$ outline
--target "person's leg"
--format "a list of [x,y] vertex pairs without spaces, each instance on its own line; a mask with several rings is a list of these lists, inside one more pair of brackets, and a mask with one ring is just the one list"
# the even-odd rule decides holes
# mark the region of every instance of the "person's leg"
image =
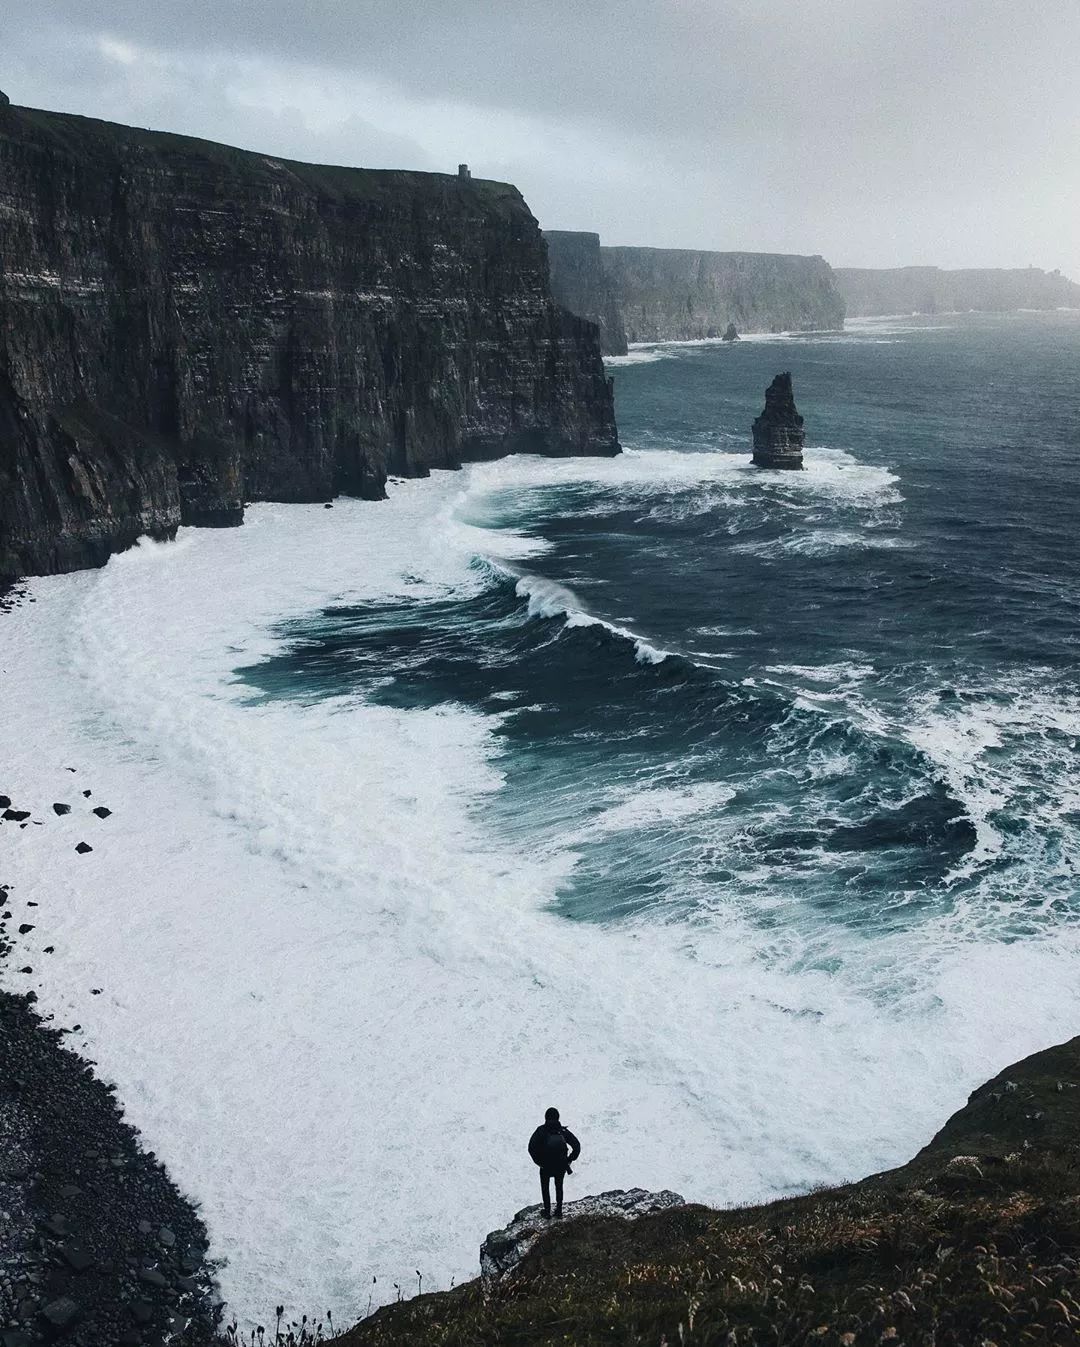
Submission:
[[[550,1216],[551,1211],[550,1196],[550,1184],[551,1176],[548,1171],[541,1169],[540,1174],[541,1191],[545,1216]],[[557,1179],[557,1201],[561,1201],[561,1180]]]
[[558,1217],[562,1215],[563,1195],[564,1171],[560,1170],[554,1174],[556,1203],[555,1212],[555,1216]]

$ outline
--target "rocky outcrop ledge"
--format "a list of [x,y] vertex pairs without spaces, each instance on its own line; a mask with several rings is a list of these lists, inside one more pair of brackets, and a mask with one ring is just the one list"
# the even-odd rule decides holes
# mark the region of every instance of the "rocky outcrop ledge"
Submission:
[[805,437],[803,417],[798,413],[793,394],[792,379],[790,371],[776,375],[766,392],[764,412],[753,422],[753,462],[760,467],[774,469],[801,469],[803,465],[803,450]]
[[1016,1063],[982,1086],[917,1156],[899,1169],[762,1206],[714,1210],[690,1202],[627,1221],[606,1218],[552,1222],[510,1276],[487,1278],[381,1309],[339,1339],[346,1347],[453,1347],[483,1343],[538,1347],[681,1344],[694,1347],[985,1347],[1032,1343],[1053,1347],[1077,1347],[1080,1308],[1080,1044],[1080,1037]]
[[541,1206],[537,1205],[520,1210],[506,1227],[490,1233],[481,1246],[480,1257],[481,1276],[485,1281],[493,1282],[513,1270],[542,1236],[550,1231],[555,1223],[563,1226],[567,1222],[586,1217],[617,1217],[629,1220],[685,1206],[685,1199],[672,1191],[651,1192],[636,1187],[630,1190],[613,1190],[566,1203],[562,1219],[557,1222],[544,1217]]

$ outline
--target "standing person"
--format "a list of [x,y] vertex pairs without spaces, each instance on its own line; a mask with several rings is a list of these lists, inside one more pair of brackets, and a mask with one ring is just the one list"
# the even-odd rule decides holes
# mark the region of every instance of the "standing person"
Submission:
[[571,1165],[578,1158],[581,1148],[580,1143],[570,1130],[561,1124],[558,1110],[552,1107],[546,1110],[544,1123],[533,1132],[528,1145],[529,1154],[539,1169],[545,1219],[551,1217],[550,1184],[554,1178],[556,1203],[554,1217],[561,1218],[562,1212],[564,1175],[572,1172]]

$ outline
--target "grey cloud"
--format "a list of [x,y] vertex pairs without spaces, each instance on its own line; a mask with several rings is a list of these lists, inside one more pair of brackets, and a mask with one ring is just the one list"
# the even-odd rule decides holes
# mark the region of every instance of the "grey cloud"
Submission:
[[[545,222],[599,228],[619,241],[820,251],[836,262],[1038,263],[1080,270],[1072,223],[1080,204],[1080,111],[1071,58],[1080,47],[1080,9],[1075,0],[1043,0],[1023,13],[1009,0],[694,0],[454,0],[307,0],[142,0],[6,0],[4,28],[14,39],[0,55],[0,81],[16,99],[68,107],[318,158],[436,166],[424,136],[348,110],[316,127],[301,113],[312,81],[372,80],[418,109],[434,104],[535,120],[539,138],[574,142],[561,168],[547,146],[530,153],[515,142],[492,166],[513,175]],[[86,52],[103,33],[167,57],[171,78],[144,90],[100,60],[50,59],[46,51]],[[262,64],[281,88],[281,106],[240,109],[222,93],[221,71],[246,60]],[[641,165],[636,184],[619,167],[624,160]]]

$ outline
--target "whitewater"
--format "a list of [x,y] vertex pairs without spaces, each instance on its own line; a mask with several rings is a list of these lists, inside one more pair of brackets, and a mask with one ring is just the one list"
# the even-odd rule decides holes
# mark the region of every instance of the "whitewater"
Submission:
[[[375,1302],[475,1276],[480,1239],[537,1196],[524,1141],[551,1102],[585,1143],[570,1196],[617,1187],[669,1188],[714,1205],[763,1200],[905,1161],[980,1082],[1017,1058],[1075,1032],[1080,1010],[1080,933],[1052,910],[1020,924],[963,884],[1002,853],[1001,806],[1018,786],[999,758],[1018,721],[1070,770],[1080,723],[1075,703],[1032,696],[1011,715],[970,698],[958,708],[916,691],[910,724],[893,723],[865,691],[873,659],[764,660],[734,679],[739,695],[790,698],[770,737],[771,771],[798,716],[822,727],[805,759],[814,787],[843,780],[854,762],[824,732],[841,715],[868,737],[898,737],[962,803],[976,840],[939,883],[950,899],[873,931],[800,906],[777,868],[712,896],[585,921],[564,910],[591,847],[623,848],[645,829],[699,829],[715,852],[741,845],[740,782],[696,779],[667,763],[595,783],[589,806],[544,832],[520,805],[511,730],[527,710],[506,693],[394,703],[400,659],[336,652],[365,673],[355,686],[298,684],[279,696],[237,671],[272,666],[304,627],[350,609],[460,612],[498,596],[515,621],[556,640],[610,640],[613,669],[660,680],[679,667],[726,671],[756,619],[727,599],[679,642],[641,610],[604,609],[582,550],[553,579],[543,519],[569,498],[577,521],[617,507],[660,529],[719,519],[737,566],[760,564],[739,505],[763,489],[742,456],[654,446],[608,461],[515,459],[391,485],[388,501],[252,507],[242,530],[182,530],[175,544],[142,543],[98,571],[29,581],[25,602],[0,621],[5,688],[0,787],[43,812],[84,789],[114,812],[102,823],[79,812],[4,835],[6,881],[41,904],[37,926],[2,972],[7,987],[37,991],[41,1008],[116,1087],[129,1119],[203,1212],[229,1313],[258,1321],[277,1303],[344,1322]],[[797,481],[778,483],[766,507],[800,523],[768,564],[905,554],[884,546],[907,494],[901,474],[823,444]],[[1057,822],[1077,804],[1049,790],[1037,805]],[[1071,884],[1074,859],[1059,847],[1050,861]],[[482,678],[483,644],[469,631],[463,638]],[[628,379],[674,365],[675,357],[625,370]],[[1036,790],[1047,759],[1038,756],[1021,786]]]

